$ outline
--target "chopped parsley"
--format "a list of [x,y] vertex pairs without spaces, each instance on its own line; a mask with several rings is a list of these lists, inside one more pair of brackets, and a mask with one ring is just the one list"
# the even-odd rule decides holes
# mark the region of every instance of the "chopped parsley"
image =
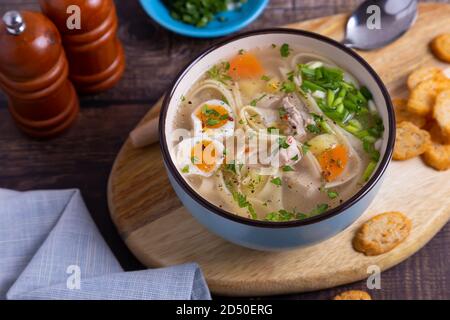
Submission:
[[304,219],[323,213],[327,210],[328,210],[328,205],[326,204],[320,204],[309,213],[303,213],[292,211],[285,210],[283,209],[276,212],[272,212],[266,215],[267,216],[263,219],[267,221],[279,222],[295,220],[300,220]]
[[255,99],[250,102],[250,105],[254,107],[256,106],[259,101],[260,101],[265,97],[266,97],[267,94],[264,94],[262,95],[258,98]]
[[302,154],[305,155],[309,150],[310,146],[309,144],[305,142],[306,143],[302,144],[301,149],[302,147]]
[[206,116],[220,116],[219,112],[213,109],[210,109],[208,105],[206,104],[202,106],[201,112]]
[[189,173],[189,165],[187,165],[183,167],[182,170],[183,173]]
[[273,178],[270,182],[274,184],[274,185],[281,186],[282,183],[281,178],[277,177],[275,178]]
[[268,75],[263,75],[262,77],[261,75],[261,80],[266,81],[270,81],[270,77],[266,76]]
[[295,171],[291,166],[287,165],[286,165],[282,167],[283,172],[286,172]]
[[294,82],[290,81],[284,81],[281,86],[280,90],[286,93],[291,93],[295,91],[296,87]]
[[239,192],[235,191],[233,191],[232,194],[233,198],[237,203],[240,208],[247,208],[247,210],[253,219],[257,219],[257,216],[255,211],[251,203],[249,202],[248,201],[245,195]]
[[280,118],[282,119],[287,115],[287,111],[283,108],[279,108],[278,111]]
[[296,218],[296,213],[282,209],[277,212],[272,212],[266,215],[265,220],[268,221],[280,222],[284,221],[288,221],[292,220]]
[[241,167],[242,169],[243,164],[236,164],[235,160],[231,161],[230,163],[226,164],[225,165],[225,169],[235,174],[237,173],[237,167],[239,167],[239,171]]
[[285,137],[279,137],[277,140],[278,143],[280,148],[284,149],[288,149],[290,145],[287,142],[287,138]]
[[338,197],[339,196],[338,192],[332,190],[329,190],[328,189],[327,194],[330,199],[334,199]]
[[321,203],[323,204],[319,204],[308,214],[311,216],[313,216],[321,214],[327,211],[329,207],[329,205],[325,203]]
[[290,54],[292,50],[291,49],[287,43],[284,43],[280,48],[280,53],[282,57],[288,57]]
[[228,62],[222,62],[221,64],[213,66],[210,70],[207,71],[207,74],[211,79],[216,80],[222,83],[227,84],[227,82],[232,80],[232,79],[228,74],[228,73],[230,69],[230,63]]
[[208,118],[210,119],[207,119],[206,123],[208,126],[212,126],[216,125],[220,123],[220,121],[216,119]]
[[321,133],[321,129],[316,125],[312,124],[308,124],[306,127],[306,128],[310,133],[319,134]]

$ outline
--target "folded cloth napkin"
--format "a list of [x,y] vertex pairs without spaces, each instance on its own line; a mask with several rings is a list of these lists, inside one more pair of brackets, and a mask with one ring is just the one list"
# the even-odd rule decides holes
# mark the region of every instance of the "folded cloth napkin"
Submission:
[[210,294],[200,269],[195,263],[165,268],[131,272],[124,272],[97,229],[86,207],[78,190],[17,192],[0,188],[0,299],[166,299],[210,299]]

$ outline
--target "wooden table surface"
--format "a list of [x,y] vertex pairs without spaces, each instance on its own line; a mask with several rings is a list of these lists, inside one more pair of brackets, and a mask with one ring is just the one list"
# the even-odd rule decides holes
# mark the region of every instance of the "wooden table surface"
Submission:
[[[103,235],[125,270],[135,270],[144,268],[128,250],[118,235],[109,217],[106,199],[107,178],[116,155],[130,131],[167,88],[178,71],[198,53],[209,46],[212,41],[185,38],[165,31],[145,15],[137,0],[116,1],[120,22],[119,35],[125,47],[128,62],[126,72],[120,83],[113,90],[94,96],[86,96],[81,99],[81,114],[75,126],[61,137],[48,141],[34,141],[18,132],[7,110],[6,97],[0,92],[0,187],[19,190],[79,188],[94,219]],[[374,299],[450,299],[450,224],[446,225],[424,248],[406,261],[382,274],[381,283],[382,289],[370,291]],[[350,11],[362,1],[351,0],[271,0],[264,14],[247,29],[271,27],[317,17]],[[365,289],[367,284],[363,281],[357,283],[319,292],[273,297],[292,299],[328,299],[341,291],[351,289]],[[0,15],[10,9],[38,9],[36,0],[0,0]]]

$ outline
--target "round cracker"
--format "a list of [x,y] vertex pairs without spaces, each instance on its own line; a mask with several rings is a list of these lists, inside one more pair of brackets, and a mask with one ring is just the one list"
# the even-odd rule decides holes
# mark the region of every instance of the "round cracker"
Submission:
[[426,125],[427,122],[425,117],[419,116],[415,114],[410,113],[407,109],[407,100],[397,98],[392,100],[396,117],[396,122],[399,123],[405,121],[411,122],[412,123],[417,126],[417,127],[422,128]]
[[350,290],[341,293],[336,296],[335,296],[333,300],[372,300],[371,296],[366,292],[365,291],[357,290]]
[[447,89],[450,84],[450,80],[445,77],[439,79],[435,77],[421,82],[412,90],[409,98],[407,104],[407,110],[412,113],[417,115],[424,116],[428,116],[432,112],[436,99],[436,97],[440,91]]
[[411,228],[411,221],[402,212],[387,212],[378,215],[370,219],[363,224],[357,232],[353,240],[353,246],[355,250],[363,253],[368,256],[380,255],[393,249],[406,239],[410,232]]
[[394,145],[393,159],[398,160],[406,160],[417,156],[424,153],[428,144],[430,143],[430,134],[426,131],[419,128],[410,122],[404,121],[397,124],[395,146]]
[[442,72],[440,68],[431,66],[427,66],[425,67],[421,67],[412,72],[408,77],[407,81],[407,85],[410,91],[414,89],[418,84],[426,80],[432,79],[432,78],[436,77],[440,77],[442,76]]
[[435,104],[433,110],[433,117],[436,121],[445,136],[450,137],[450,89],[442,91],[437,95]]
[[443,144],[434,142],[429,145],[422,156],[423,159],[426,164],[435,169],[441,171],[448,170],[450,167],[450,144]]
[[428,129],[427,129],[430,134],[431,140],[432,142],[440,144],[450,144],[450,137],[445,136],[442,131],[440,126],[434,121],[432,121],[427,124]]
[[430,47],[434,55],[439,59],[445,62],[446,62],[450,63],[450,33],[446,33],[438,36],[434,38],[430,44]]

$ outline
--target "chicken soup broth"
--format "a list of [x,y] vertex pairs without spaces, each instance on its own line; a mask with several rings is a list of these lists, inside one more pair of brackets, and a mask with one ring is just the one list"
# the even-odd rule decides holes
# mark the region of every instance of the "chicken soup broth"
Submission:
[[226,60],[220,61],[206,72],[181,99],[173,128],[184,129],[187,133],[182,140],[176,140],[172,145],[175,163],[181,174],[200,195],[215,205],[235,214],[253,219],[272,221],[286,221],[302,219],[321,214],[345,201],[355,194],[371,176],[380,158],[379,149],[384,128],[369,90],[363,86],[350,74],[325,57],[313,53],[303,52],[288,44],[280,46],[270,45],[249,51],[240,50]]

